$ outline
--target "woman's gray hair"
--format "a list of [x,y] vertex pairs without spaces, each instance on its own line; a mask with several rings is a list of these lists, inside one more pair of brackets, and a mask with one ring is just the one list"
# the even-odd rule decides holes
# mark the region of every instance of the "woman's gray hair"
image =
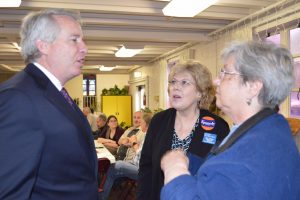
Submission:
[[25,63],[35,62],[41,55],[39,51],[36,46],[36,40],[39,39],[48,42],[53,42],[56,38],[60,31],[59,25],[53,16],[67,16],[72,18],[80,24],[81,24],[79,12],[69,10],[61,9],[47,9],[42,11],[34,12],[30,13],[24,18],[22,22],[20,34],[21,40],[20,47],[21,45],[21,53],[24,59]]
[[263,87],[260,92],[258,98],[259,103],[264,107],[269,107],[273,108],[280,105],[289,94],[294,84],[294,67],[293,58],[290,52],[285,48],[276,45],[276,44],[268,42],[249,41],[247,42],[233,42],[230,46],[223,50],[222,59],[224,62],[232,56],[234,60],[234,67],[239,73],[243,74],[242,78],[243,82],[260,81],[263,83]]

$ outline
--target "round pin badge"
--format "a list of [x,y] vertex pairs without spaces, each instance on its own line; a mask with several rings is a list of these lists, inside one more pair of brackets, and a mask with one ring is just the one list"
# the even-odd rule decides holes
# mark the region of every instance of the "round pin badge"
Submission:
[[201,126],[203,129],[208,131],[213,129],[215,126],[215,119],[209,116],[204,116],[201,120]]

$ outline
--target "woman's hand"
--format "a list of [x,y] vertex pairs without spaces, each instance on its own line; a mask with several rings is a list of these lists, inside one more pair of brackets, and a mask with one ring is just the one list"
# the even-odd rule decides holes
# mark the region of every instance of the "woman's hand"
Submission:
[[136,135],[134,135],[129,138],[129,142],[132,144],[133,143],[137,143],[137,139]]
[[165,177],[164,183],[166,184],[173,179],[181,175],[186,174],[190,174],[188,170],[189,162],[188,158],[183,150],[172,150],[170,151],[169,151],[162,157],[161,162],[161,169],[163,170]]
[[103,138],[99,138],[98,137],[97,142],[100,143],[104,144],[105,143],[105,139]]

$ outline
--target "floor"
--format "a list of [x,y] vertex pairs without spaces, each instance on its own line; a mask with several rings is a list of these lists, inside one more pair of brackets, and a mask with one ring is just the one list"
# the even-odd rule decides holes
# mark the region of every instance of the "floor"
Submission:
[[131,180],[127,180],[128,179],[118,182],[115,183],[111,191],[109,196],[109,200],[136,200],[136,182],[135,182]]

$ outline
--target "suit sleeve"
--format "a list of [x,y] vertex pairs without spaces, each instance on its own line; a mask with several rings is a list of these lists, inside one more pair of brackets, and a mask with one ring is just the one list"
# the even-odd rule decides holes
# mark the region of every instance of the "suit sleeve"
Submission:
[[138,185],[137,198],[138,200],[142,200],[149,199],[150,197],[150,193],[152,185],[152,157],[153,139],[155,132],[155,118],[152,118],[152,120],[147,131],[142,150],[140,161],[138,179]]
[[38,173],[39,163],[41,157],[44,138],[41,128],[41,125],[38,114],[34,108],[34,104],[30,98],[21,92],[14,90],[8,90],[0,92],[0,164],[0,199],[29,199]]

